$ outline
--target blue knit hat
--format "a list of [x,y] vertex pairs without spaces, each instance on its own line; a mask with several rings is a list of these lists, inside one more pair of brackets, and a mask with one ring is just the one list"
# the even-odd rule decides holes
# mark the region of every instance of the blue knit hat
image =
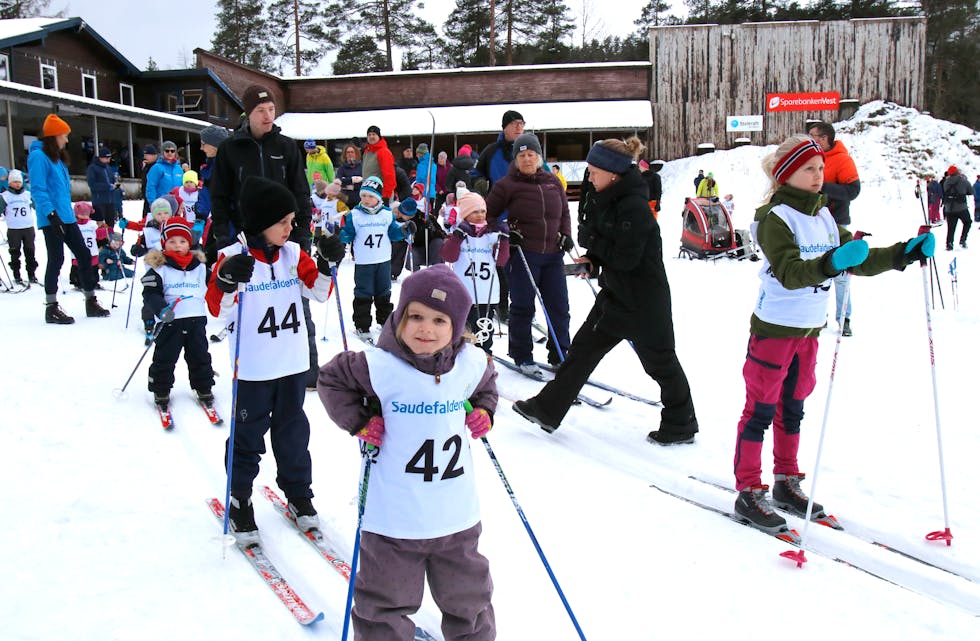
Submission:
[[398,207],[398,214],[409,217],[415,216],[418,210],[417,202],[411,198],[407,198],[401,202]]
[[617,174],[623,174],[627,172],[633,164],[634,160],[632,156],[620,153],[610,148],[603,145],[601,141],[597,141],[591,148],[585,161],[589,164],[604,170]]
[[363,179],[359,192],[361,194],[367,194],[372,195],[382,200],[383,181],[376,176],[369,176]]

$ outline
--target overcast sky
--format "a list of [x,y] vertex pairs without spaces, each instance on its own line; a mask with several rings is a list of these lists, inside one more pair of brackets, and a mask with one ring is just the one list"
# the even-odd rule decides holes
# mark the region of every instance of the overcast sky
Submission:
[[[216,3],[212,0],[166,0],[159,2],[120,3],[103,0],[53,0],[49,7],[54,11],[65,9],[65,16],[82,18],[97,32],[140,69],[145,69],[149,56],[153,58],[161,69],[181,68],[185,66],[182,56],[193,67],[193,50],[199,47],[209,50],[215,26]],[[594,14],[604,7],[604,15],[597,15],[590,23],[600,20],[604,34],[624,36],[636,29],[633,23],[648,0],[616,0],[614,10],[606,0],[572,0],[567,3],[580,26],[578,18],[584,3]],[[455,7],[455,0],[426,0],[423,17],[440,26]],[[682,11],[683,0],[673,0],[678,12]],[[580,42],[581,35],[576,35],[576,42]],[[322,71],[329,74],[329,67]]]

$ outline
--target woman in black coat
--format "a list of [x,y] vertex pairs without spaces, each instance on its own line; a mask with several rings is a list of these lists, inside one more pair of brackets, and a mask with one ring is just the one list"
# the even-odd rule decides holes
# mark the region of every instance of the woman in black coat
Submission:
[[626,141],[606,140],[595,143],[587,158],[589,174],[579,207],[579,244],[588,249],[586,255],[575,260],[588,266],[591,275],[598,273],[600,290],[593,307],[572,342],[566,360],[557,371],[555,379],[547,384],[537,396],[514,404],[515,411],[550,432],[556,429],[590,375],[604,356],[623,339],[631,341],[644,369],[660,385],[663,407],[659,429],[650,432],[647,440],[663,445],[693,442],[698,426],[688,381],[675,353],[670,292],[662,258],[662,243],[659,226],[648,205],[648,188],[634,161],[644,149],[640,139],[633,137]]

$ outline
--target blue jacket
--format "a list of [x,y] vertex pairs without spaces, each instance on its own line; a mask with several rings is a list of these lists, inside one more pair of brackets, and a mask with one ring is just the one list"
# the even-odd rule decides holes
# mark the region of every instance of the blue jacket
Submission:
[[109,164],[103,163],[95,156],[91,162],[87,170],[86,179],[92,195],[91,198],[93,206],[114,204],[114,197],[115,185],[117,178],[117,173],[115,168]]
[[980,177],[978,177],[976,181],[973,185],[974,195],[975,207],[980,207]]
[[[431,157],[430,153],[426,153],[418,162],[416,170],[416,179],[412,182],[419,182],[425,185],[429,172],[430,167],[435,168],[434,164],[430,165]],[[427,198],[436,198],[436,179],[435,170],[429,179]]]
[[63,224],[77,223],[72,206],[70,192],[70,181],[68,169],[60,159],[54,163],[43,151],[41,140],[36,140],[31,144],[28,159],[28,170],[31,177],[31,190],[37,214],[37,222],[39,230],[49,226],[48,215],[56,211]]
[[177,160],[169,161],[159,157],[147,173],[146,190],[146,201],[151,204],[156,199],[168,193],[176,187],[183,186],[183,170]]
[[203,182],[203,186],[198,191],[199,195],[195,210],[197,219],[202,220],[206,219],[210,215],[212,207],[209,184],[213,170],[214,158],[206,158],[205,162],[201,165],[198,171],[199,178]]
[[942,187],[938,181],[934,180],[927,181],[927,201],[929,205],[932,205],[941,203],[943,196],[943,192]]

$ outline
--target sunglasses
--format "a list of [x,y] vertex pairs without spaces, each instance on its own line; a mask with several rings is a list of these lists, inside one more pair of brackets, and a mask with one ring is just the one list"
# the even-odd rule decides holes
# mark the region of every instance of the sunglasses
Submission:
[[178,151],[175,149],[164,149],[163,152],[166,153],[175,153]]

